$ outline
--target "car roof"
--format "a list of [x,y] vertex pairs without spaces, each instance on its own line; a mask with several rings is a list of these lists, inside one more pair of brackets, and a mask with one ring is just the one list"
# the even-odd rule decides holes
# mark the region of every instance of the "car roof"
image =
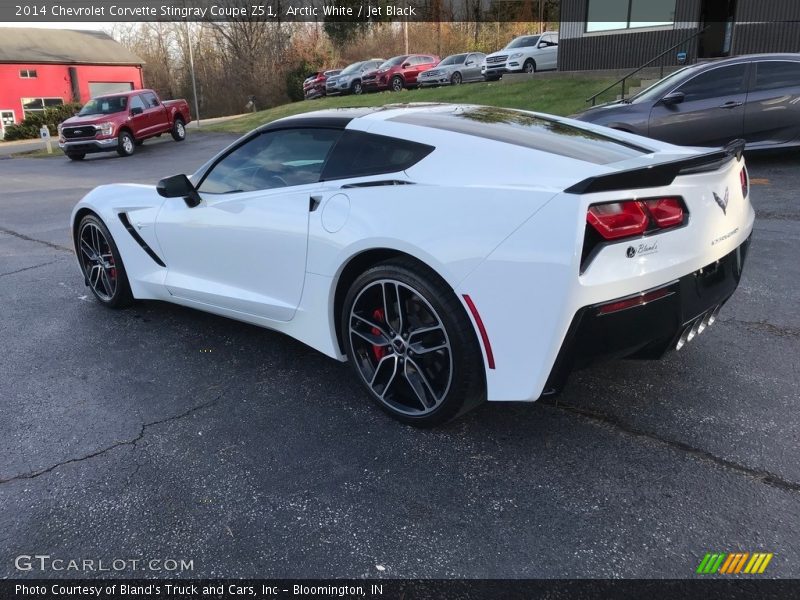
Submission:
[[771,60],[781,60],[800,61],[800,53],[764,53],[760,54],[751,54],[715,59],[711,59],[696,63],[689,67],[697,67],[699,70],[703,68],[728,64],[736,64],[744,62]]

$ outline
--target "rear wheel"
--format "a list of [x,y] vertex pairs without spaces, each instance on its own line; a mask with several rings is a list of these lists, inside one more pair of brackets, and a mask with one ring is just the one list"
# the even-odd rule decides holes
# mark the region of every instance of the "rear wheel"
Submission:
[[184,121],[180,118],[176,118],[174,122],[171,134],[175,141],[183,141],[186,136],[186,131]]
[[84,160],[85,156],[85,153],[66,153],[67,157],[71,160],[76,161],[80,161]]
[[79,224],[77,240],[78,244],[78,256],[86,282],[94,295],[102,304],[111,308],[123,308],[133,303],[133,297],[121,257],[110,233],[102,221],[94,215],[89,215],[84,217]]
[[118,139],[117,153],[124,157],[133,155],[135,151],[135,141],[132,135],[128,131],[124,131],[119,134]]
[[398,75],[397,75],[392,78],[391,83],[390,89],[394,92],[402,91],[404,87],[403,83],[403,79]]
[[347,355],[358,377],[373,400],[386,412],[402,422],[422,426],[436,425],[456,417],[479,405],[485,398],[483,358],[471,323],[458,299],[446,283],[434,273],[409,260],[398,259],[377,265],[364,273],[353,283],[345,299],[342,317],[342,329]]
[[451,80],[451,84],[456,85],[458,85],[462,83],[462,75],[458,72],[456,72],[452,75]]

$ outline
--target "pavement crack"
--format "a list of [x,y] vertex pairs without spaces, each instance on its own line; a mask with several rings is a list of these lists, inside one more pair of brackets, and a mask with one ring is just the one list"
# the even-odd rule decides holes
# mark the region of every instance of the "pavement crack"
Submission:
[[4,233],[23,240],[44,245],[57,250],[65,252],[73,253],[73,249],[68,247],[37,239],[15,231],[0,226],[0,233]]
[[789,327],[775,325],[765,320],[753,321],[740,320],[731,318],[720,320],[724,323],[732,323],[741,325],[750,330],[761,331],[782,337],[800,337],[800,329]]
[[222,391],[215,397],[208,401],[192,407],[181,413],[158,420],[142,424],[138,434],[130,439],[116,442],[108,446],[80,457],[72,458],[56,463],[48,467],[34,471],[0,479],[0,484],[21,480],[34,479],[67,465],[81,462],[101,456],[123,446],[131,446],[136,447],[137,443],[143,439],[148,429],[155,426],[183,419],[195,413],[214,406],[224,397],[226,392]]
[[0,277],[4,277],[6,276],[15,274],[53,264],[58,260],[54,260],[43,263],[35,265],[22,268],[12,271],[4,273],[0,273]]
[[695,447],[690,444],[661,436],[655,433],[639,429],[600,412],[554,401],[547,401],[546,405],[619,430],[631,436],[646,438],[673,449],[689,454],[698,459],[746,476],[781,490],[793,492],[800,492],[800,482],[792,481],[770,471],[749,467],[716,455],[708,451]]

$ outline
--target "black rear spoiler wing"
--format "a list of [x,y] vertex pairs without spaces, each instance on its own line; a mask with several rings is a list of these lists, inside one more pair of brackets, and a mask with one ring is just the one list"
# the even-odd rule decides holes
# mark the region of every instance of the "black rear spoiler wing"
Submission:
[[735,139],[720,149],[710,153],[655,165],[601,175],[585,179],[566,189],[565,193],[582,194],[652,187],[660,187],[670,185],[678,175],[684,175],[715,171],[734,158],[740,161],[745,145],[745,139]]

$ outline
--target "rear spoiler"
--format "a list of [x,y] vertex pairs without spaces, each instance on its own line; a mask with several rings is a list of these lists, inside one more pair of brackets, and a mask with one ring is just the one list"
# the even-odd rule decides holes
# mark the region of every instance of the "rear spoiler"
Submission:
[[737,161],[740,160],[745,146],[745,139],[735,139],[727,144],[721,149],[710,153],[679,160],[591,177],[583,180],[566,189],[565,193],[582,194],[652,187],[660,187],[670,185],[677,176],[715,171],[735,157]]

